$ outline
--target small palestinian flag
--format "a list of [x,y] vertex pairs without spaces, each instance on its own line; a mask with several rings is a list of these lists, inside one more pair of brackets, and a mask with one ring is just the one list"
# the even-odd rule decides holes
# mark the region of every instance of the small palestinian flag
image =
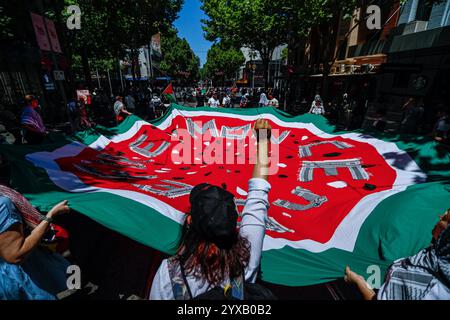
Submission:
[[171,82],[162,93],[171,103],[176,103],[176,100],[175,95],[173,90],[173,86]]

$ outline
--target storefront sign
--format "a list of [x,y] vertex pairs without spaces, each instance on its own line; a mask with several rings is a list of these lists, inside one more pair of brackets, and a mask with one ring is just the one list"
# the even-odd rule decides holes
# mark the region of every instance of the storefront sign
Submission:
[[46,19],[45,18],[46,21],[48,34],[50,41],[51,46],[53,51],[57,53],[62,53],[62,50],[59,41],[54,22],[52,20]]
[[35,32],[36,38],[38,45],[41,50],[50,51],[51,49],[49,38],[48,38],[45,25],[44,24],[44,20],[42,16],[37,14],[31,13],[31,17],[33,25]]
[[30,13],[33,25],[35,32],[37,42],[40,49],[46,51],[53,51],[57,53],[62,53],[54,22],[51,20],[46,18],[44,23],[44,17],[40,15],[34,13]]
[[55,70],[53,71],[54,77],[54,79],[57,81],[64,81],[65,79],[64,71],[60,70]]
[[54,81],[51,78],[49,73],[45,72],[43,75],[43,81],[45,90],[50,91],[52,91],[56,89]]

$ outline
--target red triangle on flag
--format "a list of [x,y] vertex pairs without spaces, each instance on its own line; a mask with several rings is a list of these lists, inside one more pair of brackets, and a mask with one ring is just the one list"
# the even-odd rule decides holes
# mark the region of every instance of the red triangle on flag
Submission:
[[174,93],[172,83],[170,83],[162,93],[162,94],[166,94],[173,95]]

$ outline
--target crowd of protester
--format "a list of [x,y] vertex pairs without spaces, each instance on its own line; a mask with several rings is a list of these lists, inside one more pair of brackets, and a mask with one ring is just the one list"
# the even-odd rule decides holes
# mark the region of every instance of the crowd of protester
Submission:
[[270,88],[266,90],[263,88],[239,88],[235,86],[233,87],[210,87],[204,88],[200,87],[184,88],[180,89],[180,93],[179,95],[181,103],[189,103],[190,106],[197,107],[209,106],[215,108],[219,107],[228,108],[238,108],[261,107],[265,107],[270,106],[278,108],[279,104],[278,100],[280,94],[279,90]]
[[[339,128],[343,130],[353,130],[362,128],[364,123],[366,128],[382,132],[429,135],[443,144],[450,144],[450,122],[449,109],[443,103],[433,108],[426,107],[423,99],[411,97],[400,107],[401,118],[397,127],[388,126],[389,120],[389,112],[383,106],[376,108],[372,114],[368,117],[368,105],[352,94],[345,93],[341,96],[333,97],[325,101],[318,94],[309,99],[303,97],[295,100],[302,101],[293,107],[286,106],[284,96],[280,90],[271,88],[242,88],[234,87],[175,87],[175,100],[179,104],[191,107],[234,108],[270,107],[281,109],[297,115],[307,113],[322,115]],[[98,124],[108,126],[113,126],[118,124],[131,114],[135,114],[147,120],[152,120],[162,116],[171,102],[162,94],[164,87],[131,87],[121,91],[115,96],[111,98],[104,90],[95,88],[89,97],[73,95],[69,96],[66,113],[71,129],[65,131],[71,133],[91,128]],[[42,108],[38,97],[31,95],[26,95],[22,106],[12,110],[0,104],[0,143],[19,143],[26,142],[35,144],[43,141],[49,131],[41,120],[47,116]],[[282,102],[280,107],[280,98]]]

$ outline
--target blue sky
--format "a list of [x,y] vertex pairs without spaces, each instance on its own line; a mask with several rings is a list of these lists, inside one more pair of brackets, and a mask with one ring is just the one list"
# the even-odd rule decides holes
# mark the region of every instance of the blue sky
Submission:
[[179,14],[179,18],[174,22],[175,27],[177,28],[179,37],[184,38],[188,41],[191,47],[195,53],[200,59],[202,66],[206,61],[207,50],[211,47],[212,43],[204,39],[200,20],[206,18],[206,16],[200,8],[201,4],[200,0],[185,0],[182,9]]

